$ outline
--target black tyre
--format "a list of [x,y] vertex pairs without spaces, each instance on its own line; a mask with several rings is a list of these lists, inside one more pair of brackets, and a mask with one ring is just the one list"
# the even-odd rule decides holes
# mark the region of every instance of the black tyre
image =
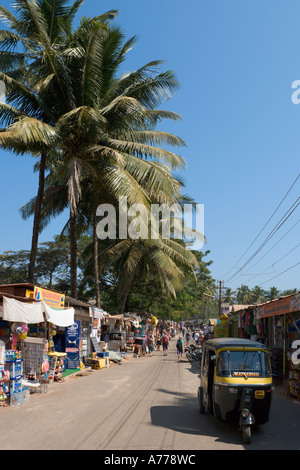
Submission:
[[204,414],[205,412],[205,407],[203,401],[203,391],[202,387],[199,387],[198,390],[198,398],[199,412],[200,414]]
[[243,425],[243,430],[242,428],[243,436],[243,440],[246,444],[250,444],[251,442],[251,426],[249,425]]

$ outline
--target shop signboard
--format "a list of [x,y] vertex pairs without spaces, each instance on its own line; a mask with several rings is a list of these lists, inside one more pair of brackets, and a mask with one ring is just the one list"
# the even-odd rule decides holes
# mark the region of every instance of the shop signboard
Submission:
[[261,318],[272,317],[270,316],[285,314],[300,311],[300,295],[299,293],[292,296],[287,297],[262,305],[258,307],[258,317]]
[[106,312],[102,309],[94,307],[89,307],[89,314],[92,319],[92,336],[97,336],[98,334],[98,329],[102,328],[101,327],[101,319],[102,321],[104,315]]
[[219,319],[222,323],[226,323],[228,320],[228,315],[224,313],[219,317]]
[[75,369],[80,368],[80,352],[81,330],[81,321],[75,320],[74,324],[66,328],[65,341],[66,341],[65,348],[65,352],[67,353],[68,363],[68,369]]
[[90,317],[95,318],[93,319],[97,318],[101,320],[106,312],[102,309],[94,307],[89,307],[89,311]]
[[65,295],[43,288],[36,286],[34,286],[34,288],[33,292],[28,290],[26,290],[26,297],[28,297],[32,298],[37,301],[43,301],[49,306],[53,308],[60,309],[64,308],[65,299]]
[[228,315],[230,311],[230,307],[229,303],[221,303],[220,310],[221,315],[223,314]]
[[214,327],[214,336],[215,338],[228,337],[229,335],[229,325],[228,321],[224,322],[218,322]]

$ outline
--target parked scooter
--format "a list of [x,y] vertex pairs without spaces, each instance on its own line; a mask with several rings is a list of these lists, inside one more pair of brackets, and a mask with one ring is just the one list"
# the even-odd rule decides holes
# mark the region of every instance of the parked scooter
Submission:
[[196,346],[193,344],[186,348],[185,347],[185,352],[187,359],[191,362],[195,361],[200,363],[201,365],[202,351],[201,347],[197,346]]

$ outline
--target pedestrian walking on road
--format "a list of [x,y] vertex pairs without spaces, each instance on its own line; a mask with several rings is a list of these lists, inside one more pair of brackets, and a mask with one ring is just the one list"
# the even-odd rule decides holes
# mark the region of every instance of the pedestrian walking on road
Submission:
[[190,337],[190,333],[191,332],[187,331],[186,336],[186,343],[188,347],[189,345]]
[[183,351],[183,340],[180,336],[179,339],[178,339],[176,344],[178,359],[178,361],[182,361]]
[[148,339],[148,348],[149,356],[152,356],[153,351],[154,347],[154,337],[152,332],[149,332]]
[[158,331],[156,338],[156,350],[159,351],[160,351],[161,341],[161,335]]
[[163,333],[162,337],[163,351],[163,355],[166,356],[167,356],[167,354],[169,343],[169,338],[167,334],[165,333]]

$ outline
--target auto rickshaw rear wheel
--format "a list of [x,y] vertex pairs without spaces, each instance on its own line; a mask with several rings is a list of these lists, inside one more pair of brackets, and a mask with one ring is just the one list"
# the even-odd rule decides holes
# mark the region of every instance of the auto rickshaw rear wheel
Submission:
[[198,390],[198,398],[199,408],[199,412],[200,414],[204,414],[205,412],[205,407],[203,401],[203,391],[202,387],[199,387]]
[[246,444],[250,444],[251,442],[251,425],[246,424],[248,425],[242,425],[243,440]]

